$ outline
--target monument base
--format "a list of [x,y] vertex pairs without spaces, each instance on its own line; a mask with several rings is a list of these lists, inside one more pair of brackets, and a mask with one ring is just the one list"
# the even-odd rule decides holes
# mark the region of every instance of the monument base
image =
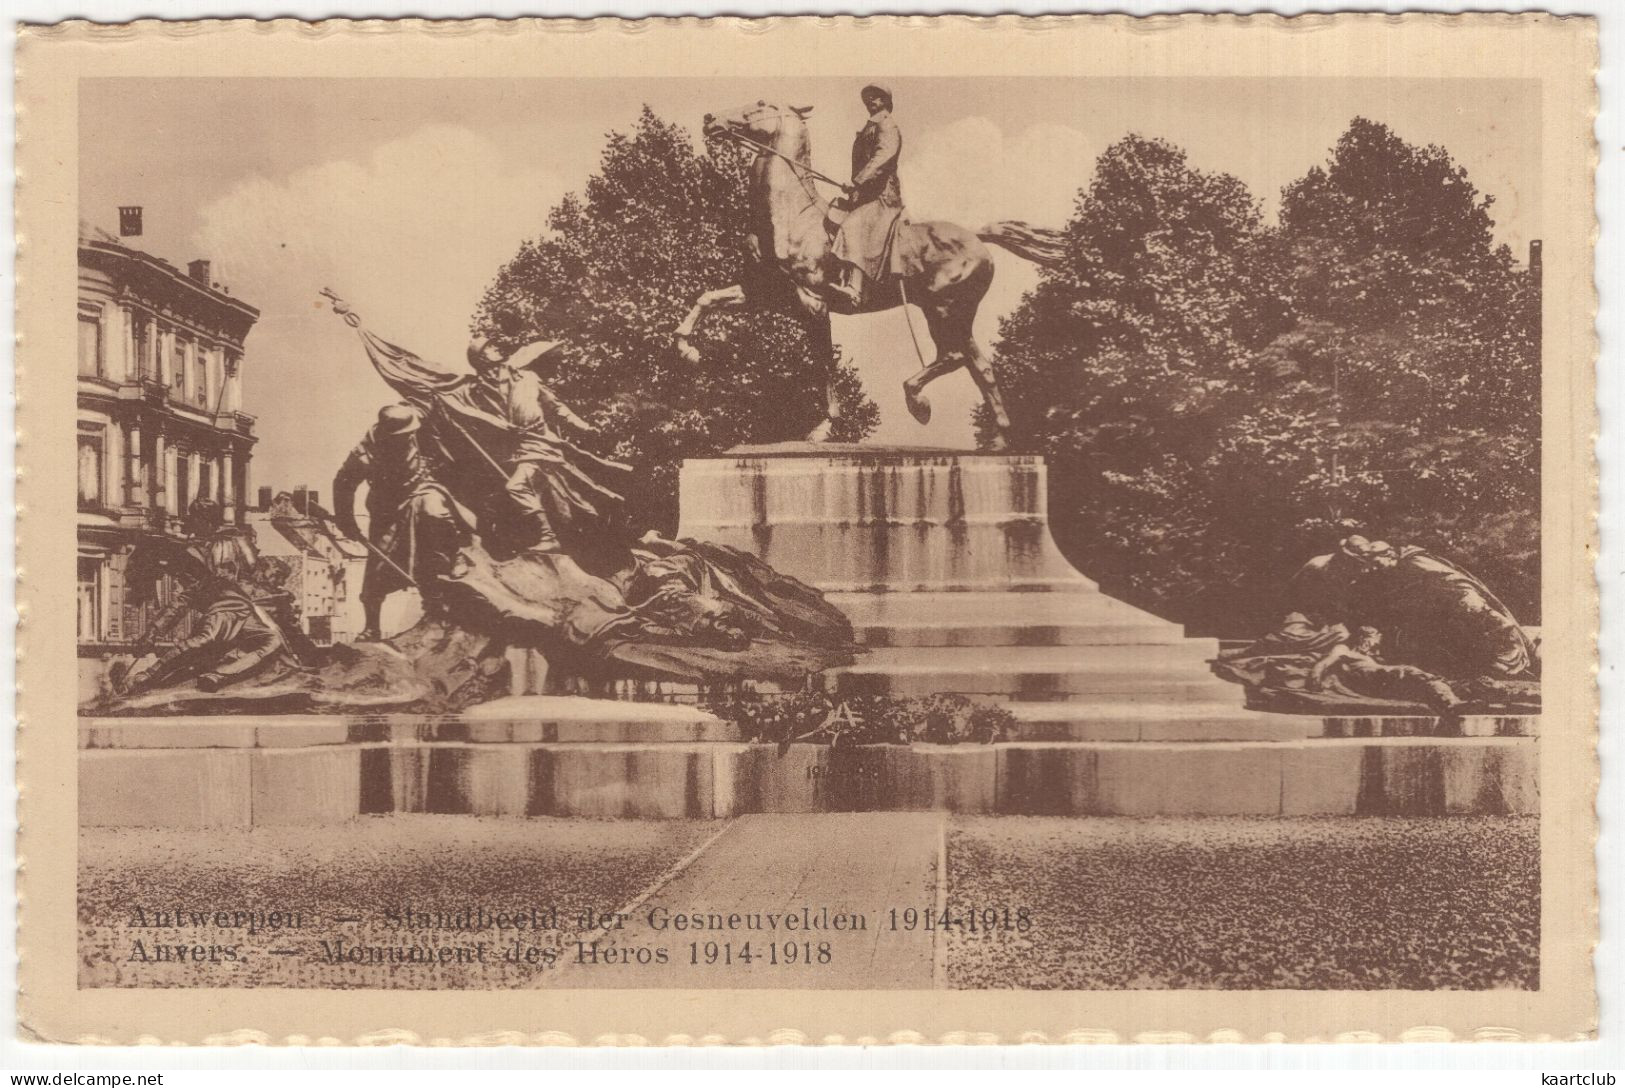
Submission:
[[80,819],[84,825],[220,827],[339,823],[368,815],[427,813],[514,817],[714,818],[756,813],[887,811],[1114,816],[1520,815],[1538,811],[1538,718],[1327,718],[1254,712],[1241,707],[1242,691],[1207,672],[1216,642],[1185,638],[1180,627],[1110,598],[1066,562],[1047,531],[1043,461],[1035,457],[795,444],[684,464],[682,534],[730,543],[823,590],[849,617],[866,654],[820,679],[833,694],[963,695],[1004,703],[1016,719],[999,744],[844,746],[764,743],[695,706],[692,685],[635,685],[628,691],[654,703],[516,694],[453,716],[133,718],[80,720]]
[[854,665],[826,673],[825,684],[837,693],[913,696],[949,692],[1028,703],[1064,701],[1071,715],[1017,706],[1016,712],[1040,721],[1088,723],[1099,709],[1119,718],[1123,705],[1241,716],[1239,689],[1212,676],[1205,663],[1219,651],[1215,640],[1185,638],[1181,627],[1105,595],[1059,552],[1048,527],[1046,467],[1042,457],[915,448],[792,444],[739,448],[722,457],[684,462],[681,535],[713,540],[754,553],[777,569],[817,587],[852,620],[858,640],[869,649]]
[[1519,815],[1538,811],[1538,752],[1534,736],[1504,735],[1514,722],[1531,729],[1535,719],[1467,719],[1463,726],[1480,736],[1433,737],[1434,719],[1299,720],[1295,739],[1181,739],[1169,722],[1142,721],[1143,732],[1117,740],[1020,740],[1001,744],[833,746],[745,743],[735,726],[690,707],[532,696],[501,700],[463,715],[434,719],[415,716],[346,719],[322,716],[169,719],[87,718],[80,722],[79,817],[83,826],[225,828],[340,824],[366,816],[418,813],[496,817],[712,818],[761,813],[888,811],[1095,816]]

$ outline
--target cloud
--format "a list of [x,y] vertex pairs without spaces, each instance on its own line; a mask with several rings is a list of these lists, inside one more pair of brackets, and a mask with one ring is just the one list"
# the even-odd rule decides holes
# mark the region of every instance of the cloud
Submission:
[[470,317],[486,285],[523,240],[543,232],[546,214],[565,190],[556,175],[519,164],[492,140],[460,126],[430,125],[354,157],[331,161],[278,177],[247,178],[200,211],[196,250],[214,257],[215,277],[263,313],[247,345],[244,406],[260,418],[256,473],[268,484],[317,483],[328,476],[389,393],[367,365],[351,332],[319,303],[318,289],[330,286],[360,313],[369,329],[429,358],[461,359]]
[[1033,125],[1011,137],[985,116],[970,116],[925,132],[912,150],[906,147],[900,170],[906,203],[915,219],[946,219],[973,228],[996,219],[1016,218],[1058,228],[1070,217],[1077,191],[1088,183],[1095,159],[1104,148],[1075,128],[1054,124]]
[[215,254],[222,274],[275,305],[288,302],[307,310],[319,287],[330,286],[364,312],[371,323],[400,337],[444,350],[460,346],[470,311],[501,263],[511,257],[521,241],[542,231],[547,211],[562,194],[562,184],[549,172],[512,167],[494,142],[463,127],[436,125],[379,146],[363,159],[333,161],[296,172],[283,179],[251,178],[203,210],[198,240],[205,252]]

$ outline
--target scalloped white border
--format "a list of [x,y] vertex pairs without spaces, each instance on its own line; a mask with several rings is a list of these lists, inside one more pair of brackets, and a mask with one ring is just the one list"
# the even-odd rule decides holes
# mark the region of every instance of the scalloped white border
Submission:
[[[648,1046],[650,1041],[634,1036],[601,1036],[591,1040],[576,1040],[557,1033],[492,1032],[459,1040],[425,1037],[408,1032],[382,1031],[355,1038],[352,1044],[373,1047],[405,1043],[433,1047],[458,1045],[550,1047],[591,1045],[606,1046]],[[1614,209],[1624,201],[1615,193],[1625,188],[1613,181],[1613,160],[1625,137],[1611,107],[1616,81],[1606,66],[1598,75],[1603,107],[1597,121],[1606,150],[1597,180],[1603,229],[1610,223]],[[1625,1052],[1618,1042],[1625,1019],[1611,1003],[1604,1006],[1609,1042],[1601,1044],[1571,1044],[1561,1048],[1561,1057],[1548,1058],[1542,1065],[1560,1062],[1565,1068],[1585,1063],[1593,1069],[1625,1064],[1617,1059]],[[1142,1034],[1127,1040],[1109,1031],[1076,1031],[1055,1039],[1029,1035],[1015,1041],[1097,1045],[1130,1042],[1145,1044],[1176,1045],[1199,1042],[1242,1042],[1236,1033],[1220,1031],[1201,1039],[1180,1033]],[[911,1044],[931,1041],[911,1033],[898,1033],[882,1039],[829,1037],[814,1039],[789,1029],[757,1039],[728,1040],[744,1045],[872,1045],[876,1043]],[[1608,920],[1620,919],[1616,903],[1621,865],[1620,848],[1606,832],[1600,841],[1607,863],[1599,871],[1607,930]],[[1618,589],[1608,570],[1625,568],[1625,556],[1620,555],[1611,518],[1612,505],[1605,505],[1599,524],[1604,531],[1603,543],[1609,547],[1602,564],[1604,603],[1610,604]],[[1218,10],[1221,6],[1198,1],[1184,4],[1133,3],[1117,5],[1079,4],[1071,11],[1125,11],[1136,15],[1173,13],[1201,9]],[[1609,284],[1616,283],[1623,261],[1613,253],[1617,246],[1607,229],[1602,230],[1598,252],[1599,286],[1604,306],[1610,301]],[[1325,1039],[1327,1046],[1296,1054],[1314,1056],[1309,1060],[1295,1059],[1294,1064],[1322,1065],[1349,1057],[1338,1044],[1378,1041],[1369,1033],[1345,1033]],[[1399,1036],[1397,1040],[1420,1044],[1423,1050],[1405,1048],[1405,1065],[1414,1066],[1418,1058],[1440,1057],[1425,1045],[1456,1038],[1444,1028],[1417,1027]],[[8,1040],[0,1046],[0,1064],[8,1068],[41,1068],[50,1049],[36,1045],[20,1046]],[[1603,494],[1612,496],[1619,483],[1605,471],[1617,460],[1625,435],[1605,431],[1599,443],[1599,464],[1604,471]],[[253,1052],[253,1062],[235,1060],[245,1052],[235,1051],[232,1064],[289,1068],[308,1067],[308,1060],[291,1049],[272,1053]],[[75,13],[64,9],[66,5],[23,2],[17,6],[18,18],[28,21],[52,21]],[[317,19],[329,13],[304,3],[292,3],[259,13],[251,5],[238,11],[251,18],[275,14]],[[1621,993],[1621,958],[1605,943],[1601,964],[1609,973],[1598,977],[1604,992]],[[1618,642],[1617,624],[1604,624],[1601,643],[1610,667],[1604,670],[1603,709],[1612,709],[1613,685],[1606,679],[1615,659],[1610,651]],[[416,6],[414,13],[445,21],[473,13],[472,4],[428,3]],[[274,1042],[259,1032],[241,1031],[205,1039],[202,1045],[236,1047]],[[1605,420],[1612,418],[1612,407],[1618,400],[1617,380],[1603,367],[1598,387]],[[150,1056],[142,1051],[119,1049],[92,1064],[129,1069],[145,1064],[134,1059]],[[0,956],[14,981],[16,961],[15,928],[0,926]],[[983,1046],[1004,1041],[992,1036],[952,1032],[935,1041],[946,1046]],[[1602,23],[1604,58],[1625,54],[1625,31],[1613,32],[1611,19]],[[92,16],[99,21],[115,21],[144,13],[120,3],[101,3]],[[547,14],[574,16],[599,14],[605,9],[582,3],[546,4]],[[375,20],[342,28],[331,23],[311,28],[316,35],[352,30],[388,33],[392,28]],[[164,13],[166,18],[203,16],[203,5],[189,0],[171,0]],[[1335,11],[1335,4],[1280,4],[1266,9],[1285,15]],[[758,3],[729,4],[728,10],[742,15],[777,14],[784,6]],[[292,1047],[345,1045],[338,1039],[291,1036],[279,1041]],[[834,5],[809,3],[798,10],[810,14],[839,9],[860,13],[879,5]],[[11,320],[11,279],[0,275],[0,320]],[[1605,734],[1601,746],[1605,770],[1617,766],[1618,745]],[[1602,4],[1543,5],[1544,11],[1596,13]],[[359,3],[349,13],[365,19],[386,14],[383,4]],[[1492,5],[1455,3],[1426,5],[1434,12],[1482,10]],[[658,5],[616,4],[617,11],[633,17],[658,12]],[[1514,1031],[1483,1029],[1470,1037],[1510,1041],[1522,1038]],[[662,1041],[668,1045],[687,1046],[714,1044],[725,1040],[676,1036]],[[454,26],[443,21],[425,24],[430,33],[466,34],[470,25]],[[1495,1047],[1494,1067],[1507,1068],[1510,1051],[1530,1051],[1530,1046]],[[960,11],[998,12],[998,6],[966,2],[953,5]],[[601,25],[580,22],[553,26],[564,32],[598,30]],[[1610,790],[1603,788],[1600,813],[1605,829],[1610,818]],[[1482,1064],[1476,1061],[1462,1062],[1463,1048],[1449,1048],[1450,1066]],[[651,27],[649,22],[614,24],[625,33],[639,33]],[[1224,1060],[1213,1064],[1238,1068],[1257,1065],[1257,1056],[1236,1061]],[[11,485],[10,474],[0,475],[0,509],[8,509],[4,493]],[[0,737],[0,758],[14,758],[10,735]],[[0,586],[0,610],[12,606],[11,585]],[[1613,323],[1606,307],[1599,318],[1599,327],[1605,339]],[[1226,12],[1249,12],[1262,10],[1252,4],[1221,5]],[[920,10],[929,5],[902,3],[887,6],[894,11]],[[472,28],[499,30],[503,24],[481,18]],[[87,1053],[72,1049],[74,1068],[85,1068]],[[500,4],[483,12],[503,16],[520,13]],[[908,23],[959,21],[964,16],[947,16],[932,20],[909,18]],[[8,892],[13,890],[11,868],[2,866]],[[0,623],[0,639],[12,637],[9,627]],[[1043,33],[1044,19],[1029,24],[1033,31]],[[387,1061],[384,1067],[400,1067],[419,1063]],[[0,406],[0,421],[10,424],[6,406]],[[1002,10],[1038,14],[1019,5]],[[8,910],[16,904],[13,895],[4,895]],[[1362,1053],[1361,1067],[1373,1067],[1368,1057]],[[798,1055],[793,1064],[807,1065],[807,1058]],[[95,1043],[107,1041],[86,1037],[77,1042]],[[7,1001],[14,999],[14,986],[4,995]],[[734,19],[717,19],[718,23],[740,24]],[[158,1044],[159,1040],[142,1038],[142,1044]],[[157,1067],[174,1066],[173,1060],[159,1063]],[[8,805],[4,818],[11,819],[13,810]],[[1021,1051],[1005,1055],[1002,1065]],[[6,447],[0,452],[9,457],[14,451]],[[1604,780],[1605,787],[1613,782],[1611,775]],[[1599,1059],[1606,1052],[1614,1059]],[[1055,1065],[1047,1059],[1040,1064]]]

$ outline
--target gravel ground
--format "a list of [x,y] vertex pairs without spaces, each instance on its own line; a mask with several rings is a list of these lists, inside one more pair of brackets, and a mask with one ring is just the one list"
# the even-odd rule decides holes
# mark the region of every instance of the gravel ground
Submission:
[[[1033,924],[1028,932],[949,933],[948,982],[957,988],[1239,988],[1398,989],[1536,987],[1539,931],[1538,821],[1532,818],[1179,820],[956,817],[949,824],[949,912],[960,919],[969,910],[1026,908]],[[80,842],[81,986],[496,988],[526,985],[540,962],[509,962],[503,954],[518,936],[523,948],[554,948],[581,932],[581,911],[618,909],[721,825],[714,821],[606,821],[399,815],[367,818],[349,827],[214,832],[84,829]],[[531,932],[391,926],[387,911],[453,912],[478,906],[512,912],[556,908],[558,928]],[[343,939],[351,947],[415,950],[409,963],[330,962],[321,945]],[[300,927],[248,932],[239,921],[221,926],[214,912],[300,912]],[[201,925],[140,927],[137,912],[210,912]],[[479,941],[487,942],[484,960],[440,962],[440,955],[473,957]],[[162,957],[179,945],[187,962]]]
[[1174,988],[1435,989],[1537,988],[1540,908],[1537,818],[1139,820],[999,817],[956,819],[950,827],[949,911],[1027,905],[1034,923],[1030,932],[991,936],[951,931],[948,959],[950,985],[961,988],[1170,989]]
[[[526,947],[551,945],[559,929],[530,932],[390,927],[385,910],[449,912],[482,905],[489,911],[557,908],[561,928],[574,933],[582,910],[612,911],[624,905],[720,825],[709,821],[606,821],[398,815],[367,818],[344,829],[300,828],[197,832],[138,829],[83,829],[80,841],[80,984],[85,987],[256,986],[340,988],[497,988],[524,985],[540,966],[506,961],[502,954],[518,935]],[[241,924],[157,928],[135,926],[137,907],[153,920],[159,911],[302,912],[301,927],[250,933]],[[473,955],[476,942],[487,941],[486,962],[329,963],[320,945],[341,938],[350,945],[408,947]],[[153,960],[163,946],[184,945],[189,962]],[[235,947],[237,960],[207,949]],[[280,957],[269,950],[292,947],[300,954]],[[361,922],[336,921],[354,914]]]

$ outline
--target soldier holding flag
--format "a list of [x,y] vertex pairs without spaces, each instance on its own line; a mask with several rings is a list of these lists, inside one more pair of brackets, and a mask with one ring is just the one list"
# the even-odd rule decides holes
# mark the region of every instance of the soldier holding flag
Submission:
[[482,337],[470,344],[467,357],[477,376],[468,392],[470,401],[502,419],[513,433],[512,468],[505,483],[505,491],[527,527],[529,552],[544,554],[563,551],[558,533],[562,529],[577,537],[584,534],[615,543],[625,526],[624,499],[618,489],[629,470],[626,466],[599,458],[566,439],[565,430],[592,436],[597,430],[571,410],[542,380],[534,368],[564,345],[557,341],[537,341],[509,356]]

